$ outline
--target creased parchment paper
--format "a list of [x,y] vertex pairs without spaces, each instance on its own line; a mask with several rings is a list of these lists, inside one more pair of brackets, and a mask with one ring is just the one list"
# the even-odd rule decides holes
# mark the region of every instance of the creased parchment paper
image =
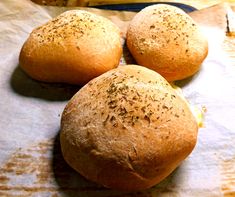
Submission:
[[[126,197],[187,196],[235,196],[235,75],[234,38],[225,37],[227,26],[226,15],[228,7],[224,5],[220,5],[190,14],[202,27],[209,40],[209,54],[202,66],[201,71],[191,78],[177,83],[182,89],[184,94],[190,103],[200,108],[205,106],[207,110],[205,115],[204,128],[199,129],[198,143],[192,154],[168,177],[159,184],[148,190],[136,193],[132,193],[109,190],[88,181],[83,178],[66,164],[61,154],[58,136],[60,125],[61,114],[67,102],[80,87],[61,84],[48,84],[32,80],[22,72],[18,65],[19,51],[32,29],[46,22],[50,19],[70,8],[43,7],[26,0],[0,0],[0,7],[0,196],[85,196],[93,197],[106,196]],[[122,29],[124,38],[128,22],[133,17],[135,13],[105,11],[86,8],[86,9],[110,18]],[[123,58],[121,63],[132,62],[131,58]],[[127,51],[124,52],[128,56]]]

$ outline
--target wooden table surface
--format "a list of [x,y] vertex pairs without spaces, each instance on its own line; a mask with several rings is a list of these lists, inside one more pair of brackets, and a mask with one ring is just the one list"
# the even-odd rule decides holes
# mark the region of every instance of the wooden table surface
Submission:
[[226,2],[235,5],[235,0],[31,0],[39,4],[50,5],[69,6],[92,6],[99,5],[112,4],[127,3],[131,3],[150,2],[166,2],[183,3],[194,7],[198,9],[202,9],[205,8],[221,3]]
[[[221,3],[226,2],[231,3],[235,3],[235,0],[89,0],[90,4],[90,5],[101,4],[117,3],[121,2],[122,3],[127,2],[125,3],[132,2],[167,2],[182,3],[193,6],[194,7],[198,9],[202,9],[208,7]],[[84,1],[86,0],[82,0]]]

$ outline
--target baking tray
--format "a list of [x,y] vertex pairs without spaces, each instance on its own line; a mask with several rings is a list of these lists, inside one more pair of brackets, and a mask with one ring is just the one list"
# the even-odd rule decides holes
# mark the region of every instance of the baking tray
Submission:
[[[235,195],[235,142],[235,126],[234,122],[235,106],[235,86],[234,39],[226,37],[226,10],[223,6],[219,6],[189,13],[204,29],[209,41],[209,54],[198,73],[190,78],[177,83],[182,89],[183,93],[190,103],[198,107],[205,106],[207,110],[205,117],[205,127],[199,130],[198,143],[191,155],[169,176],[159,184],[148,190],[132,193],[109,190],[86,180],[67,165],[63,158],[60,148],[59,134],[61,114],[68,101],[80,87],[61,84],[49,84],[36,81],[27,76],[18,66],[18,60],[20,49],[30,33],[34,28],[46,22],[55,16],[67,10],[76,8],[60,8],[53,6],[49,7],[37,5],[28,0],[6,0],[0,2],[0,96],[0,177],[0,196],[47,196],[110,197],[141,197],[174,196],[186,197],[191,196],[215,197]],[[135,13],[129,12],[106,11],[98,9],[86,8],[92,12],[102,15],[112,20],[122,28],[129,22]],[[225,46],[233,55],[232,64],[225,50],[221,45]]]
[[197,9],[189,5],[188,5],[181,3],[163,2],[155,2],[153,3],[135,3],[121,4],[103,5],[93,6],[91,7],[102,9],[110,10],[125,11],[129,11],[138,12],[148,6],[154,5],[157,4],[167,4],[181,8],[183,10],[188,13],[193,11],[197,10]]

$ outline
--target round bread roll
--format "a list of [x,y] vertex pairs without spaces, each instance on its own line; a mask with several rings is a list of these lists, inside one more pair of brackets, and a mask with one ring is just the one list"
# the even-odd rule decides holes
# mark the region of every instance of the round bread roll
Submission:
[[164,78],[157,73],[144,67],[133,65],[120,66],[92,80],[81,89],[69,102],[65,108],[62,116],[60,138],[61,146],[63,155],[68,164],[82,175],[88,179],[109,188],[124,190],[140,190],[148,188],[158,183],[170,174],[191,152],[196,144],[198,125],[187,104],[175,91]]
[[32,32],[22,48],[19,59],[21,68],[34,79],[46,82],[61,82],[65,83],[83,85],[93,78],[107,71],[116,67],[119,63],[122,52],[121,38],[119,28],[109,20],[103,17],[81,10],[72,10],[64,13],[53,19],[44,25],[36,29]]
[[135,15],[129,26],[127,33],[127,45],[131,53],[137,62],[139,64],[149,68],[158,72],[169,81],[181,80],[195,74],[200,69],[200,65],[206,57],[208,52],[208,44],[207,40],[203,35],[198,26],[189,15],[188,15],[182,10],[176,7],[164,4],[159,4],[151,6],[145,8]]

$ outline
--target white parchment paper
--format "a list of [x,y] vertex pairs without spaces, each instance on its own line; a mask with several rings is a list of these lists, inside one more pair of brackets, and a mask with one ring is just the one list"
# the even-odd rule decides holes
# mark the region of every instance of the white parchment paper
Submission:
[[[184,94],[190,103],[200,108],[205,106],[207,110],[205,115],[204,128],[199,129],[198,142],[192,154],[167,178],[156,186],[146,191],[131,193],[109,190],[88,181],[83,178],[66,164],[61,154],[58,136],[60,125],[61,114],[67,102],[80,87],[61,84],[48,84],[32,80],[18,67],[18,58],[21,47],[31,31],[36,27],[46,22],[51,18],[63,12],[69,8],[43,7],[26,0],[0,0],[0,7],[0,196],[124,196],[150,197],[161,196],[230,196],[235,195],[235,71],[234,59],[230,58],[222,46],[225,40],[226,22],[225,15],[226,11],[225,7],[220,6],[193,13],[192,17],[201,24],[209,40],[209,54],[199,73],[189,79],[177,82],[182,89]],[[126,12],[108,12],[86,8],[91,11],[106,16],[115,22],[125,32],[126,24],[134,14]],[[218,21],[214,22],[213,17],[217,16]]]

